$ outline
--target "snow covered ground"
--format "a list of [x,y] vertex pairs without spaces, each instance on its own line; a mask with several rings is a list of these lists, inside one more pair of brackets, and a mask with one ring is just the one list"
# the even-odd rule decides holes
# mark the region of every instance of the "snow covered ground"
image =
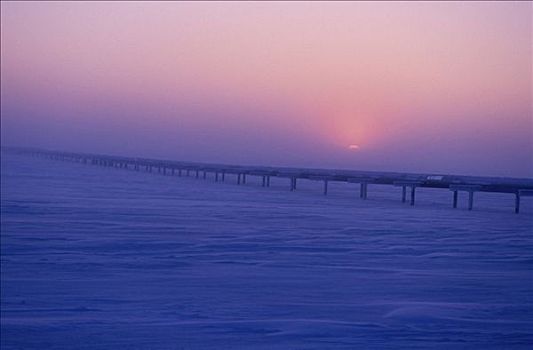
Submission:
[[2,154],[1,213],[1,349],[425,349],[532,348],[533,336],[533,200],[524,197],[521,215],[513,214],[514,196],[503,194],[477,194],[474,211],[466,211],[466,198],[460,197],[460,209],[451,209],[451,191],[419,189],[415,208],[400,202],[400,189],[389,186],[369,186],[369,200],[361,201],[355,184],[330,184],[330,196],[322,196],[321,182],[300,181],[297,192],[288,192],[289,180],[272,178],[272,188],[260,188],[260,179],[249,178],[246,185],[237,186],[230,175],[226,183],[169,176]]

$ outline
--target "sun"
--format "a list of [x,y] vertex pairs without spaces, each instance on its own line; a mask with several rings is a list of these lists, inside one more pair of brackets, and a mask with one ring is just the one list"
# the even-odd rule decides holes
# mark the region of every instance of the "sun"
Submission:
[[349,146],[348,144],[348,149],[354,151],[359,150],[360,148],[360,146],[356,144],[350,144]]

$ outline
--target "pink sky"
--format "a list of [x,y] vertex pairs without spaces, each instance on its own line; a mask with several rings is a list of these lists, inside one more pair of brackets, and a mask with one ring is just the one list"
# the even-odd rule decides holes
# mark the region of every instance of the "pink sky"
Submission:
[[227,163],[351,168],[360,169],[533,177],[532,72],[532,4],[528,2],[380,3],[362,2],[190,2],[1,2],[2,145],[36,146],[57,149]]

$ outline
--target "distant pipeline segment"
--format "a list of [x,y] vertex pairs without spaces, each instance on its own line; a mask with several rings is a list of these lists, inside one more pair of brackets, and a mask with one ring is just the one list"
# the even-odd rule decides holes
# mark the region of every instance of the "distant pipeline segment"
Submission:
[[533,197],[533,179],[492,177],[403,173],[345,170],[299,168],[256,166],[246,166],[175,161],[94,154],[66,152],[31,148],[24,148],[2,147],[3,151],[65,161],[69,161],[102,166],[129,169],[137,171],[158,172],[166,175],[191,176],[206,179],[208,173],[212,173],[216,182],[220,181],[225,182],[227,174],[235,175],[237,184],[245,184],[247,176],[259,176],[262,180],[262,187],[270,187],[270,177],[286,178],[290,180],[290,191],[295,191],[298,179],[305,179],[323,182],[323,194],[328,195],[328,184],[333,181],[359,184],[361,200],[367,199],[368,185],[372,184],[391,185],[402,188],[402,202],[406,203],[408,188],[410,193],[410,205],[415,205],[416,188],[436,188],[449,189],[453,194],[452,207],[457,208],[459,192],[468,192],[468,210],[473,210],[474,194],[478,192],[486,192],[509,193],[515,195],[515,213],[520,213],[521,197]]

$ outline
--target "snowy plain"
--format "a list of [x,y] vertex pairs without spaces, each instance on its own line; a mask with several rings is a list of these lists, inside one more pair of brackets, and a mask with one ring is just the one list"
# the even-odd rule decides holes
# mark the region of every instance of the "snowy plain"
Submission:
[[261,188],[259,179],[249,177],[247,185],[236,186],[234,177],[228,176],[225,183],[215,183],[211,177],[205,180],[2,154],[1,177],[1,349],[454,349],[525,349],[533,347],[533,200],[524,198],[520,215],[514,214],[514,196],[506,194],[477,193],[474,211],[466,211],[466,198],[460,197],[460,208],[451,209],[452,192],[440,189],[418,189],[415,207],[400,203],[400,189],[390,186],[369,186],[368,201],[359,200],[357,184],[331,183],[329,196],[322,196],[321,182],[301,181],[296,192],[288,192],[288,179],[272,178],[272,188]]

